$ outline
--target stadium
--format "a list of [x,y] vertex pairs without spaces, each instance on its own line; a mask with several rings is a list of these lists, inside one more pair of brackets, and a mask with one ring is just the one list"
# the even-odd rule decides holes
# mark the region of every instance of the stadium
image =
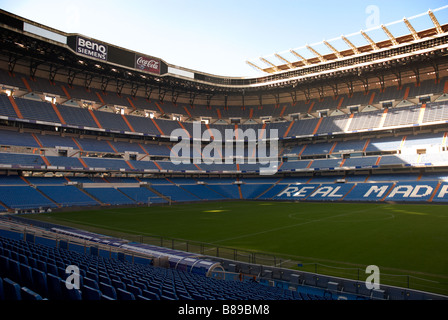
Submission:
[[[374,41],[367,31],[358,33],[366,43],[357,47],[348,36],[339,38],[347,47],[338,50],[329,40],[320,44],[327,52],[310,45],[300,48],[312,55],[293,50],[246,63],[264,74],[256,78],[224,77],[172,65],[160,58],[126,49],[85,35],[66,33],[1,10],[0,18],[0,300],[300,300],[444,300],[448,298],[447,216],[448,186],[448,35],[447,6],[420,14],[432,24],[421,30],[413,26],[413,18],[400,21],[409,31],[404,35],[394,35],[385,24],[375,30],[383,33],[382,41]],[[264,309],[256,305],[250,312],[262,314]]]

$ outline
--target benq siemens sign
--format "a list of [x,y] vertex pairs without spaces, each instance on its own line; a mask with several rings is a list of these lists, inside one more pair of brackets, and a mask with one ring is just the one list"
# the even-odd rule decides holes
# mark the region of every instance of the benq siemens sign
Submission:
[[77,36],[76,41],[76,52],[83,55],[107,61],[108,47],[107,45],[79,36]]

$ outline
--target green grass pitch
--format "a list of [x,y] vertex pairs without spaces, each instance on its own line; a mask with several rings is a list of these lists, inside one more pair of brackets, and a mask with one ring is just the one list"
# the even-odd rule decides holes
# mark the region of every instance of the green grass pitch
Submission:
[[[35,218],[54,223],[66,224],[109,235],[124,234],[147,236],[159,236],[205,243],[211,245],[251,251],[271,253],[286,260],[300,261],[304,265],[303,270],[334,274],[340,268],[347,268],[340,270],[360,269],[364,273],[366,265],[377,265],[384,274],[412,275],[412,278],[404,278],[404,282],[396,285],[415,287],[448,294],[448,207],[443,205],[334,203],[310,203],[235,201],[233,202],[211,202],[133,208],[113,208],[91,211],[65,212],[35,215]],[[420,277],[431,281],[419,281]],[[337,267],[326,269],[326,266]]]

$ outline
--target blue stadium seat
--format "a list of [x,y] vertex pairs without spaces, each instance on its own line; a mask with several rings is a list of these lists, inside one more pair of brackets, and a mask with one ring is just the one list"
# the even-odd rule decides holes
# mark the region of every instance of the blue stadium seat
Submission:
[[37,101],[21,98],[15,98],[16,103],[20,110],[22,114],[25,118],[53,122],[60,122],[60,121],[52,107],[50,103],[41,101]]
[[160,288],[150,284],[147,286],[147,290],[152,293],[156,295],[160,298],[160,297],[162,294],[162,290]]
[[12,260],[9,260],[9,276],[11,280],[16,281],[20,281],[21,277],[20,269],[20,265],[18,261],[14,260],[10,259]]
[[[7,276],[9,273],[9,258],[5,256],[1,255],[0,256],[0,272],[4,273],[3,276]],[[6,249],[5,252],[3,253],[6,253]]]
[[58,108],[63,118],[67,124],[96,128],[98,127],[87,109],[84,109],[73,107],[62,105],[58,105]]
[[117,292],[118,300],[135,300],[135,296],[131,292],[121,289],[117,289]]
[[37,269],[38,269],[46,273],[47,273],[47,266],[46,262],[39,259],[36,261],[37,265]]
[[61,283],[62,279],[60,277],[50,273],[47,273],[47,279],[48,295],[50,300],[63,300],[63,292],[61,287]]
[[139,287],[132,285],[127,285],[127,286],[126,290],[120,288],[121,290],[130,292],[131,293],[136,297],[142,294],[142,289],[139,288]]
[[123,118],[118,115],[112,113],[97,111],[93,111],[98,120],[101,124],[103,127],[115,130],[122,131],[129,131],[130,129],[126,124],[126,123],[123,119]]
[[[45,163],[41,157],[37,155],[24,154],[8,153],[0,153],[0,163],[5,164],[10,164],[35,167],[41,168],[39,167],[45,166]],[[19,188],[22,185],[18,185]],[[21,189],[16,189],[19,190]]]
[[19,301],[22,300],[21,293],[21,288],[19,284],[15,282],[8,278],[4,278],[3,281],[3,288],[4,292],[5,300]]
[[192,293],[191,296],[196,300],[205,300],[205,298],[202,294],[196,293]]
[[133,285],[134,283],[135,282],[131,279],[125,276],[124,275],[121,279],[121,280],[126,286],[129,285]]
[[100,283],[104,283],[110,285],[112,285],[111,279],[108,276],[100,274],[99,273],[98,280]]
[[27,301],[36,301],[43,300],[43,298],[41,296],[30,289],[26,287],[22,287],[21,290],[21,294],[22,300]]
[[123,282],[118,280],[112,279],[111,281],[111,285],[116,289],[120,288],[124,290],[126,290],[126,286]]
[[46,273],[43,271],[33,268],[32,267],[33,283],[34,284],[33,288],[35,291],[40,293],[43,297],[47,297],[48,295],[48,290]]
[[101,300],[105,300],[110,301],[117,300],[113,298],[102,294],[101,296]]
[[98,274],[91,271],[87,271],[86,274],[86,276],[87,278],[92,280],[96,282],[97,283],[99,282],[98,275]]
[[[118,260],[85,254],[60,248],[48,247],[27,242],[28,249],[22,246],[24,240],[11,240],[14,245],[8,246],[9,249],[3,249],[3,253],[10,249],[9,254],[17,258],[29,250],[37,258],[47,261],[45,265],[56,265],[58,270],[63,270],[62,266],[69,264],[77,264],[80,268],[80,274],[84,274],[80,291],[67,289],[64,278],[50,273],[46,274],[36,268],[32,268],[33,281],[34,287],[29,289],[44,299],[55,300],[125,300],[129,299],[146,300],[174,300],[178,299],[189,300],[205,299],[209,300],[218,299],[298,299],[298,297],[280,288],[273,288],[262,286],[258,284],[222,281],[183,271],[171,269],[156,268],[150,265],[144,265],[131,263],[126,260]],[[98,285],[96,281],[87,277],[87,275],[100,279],[111,279],[112,286],[102,282],[99,283],[101,291],[86,284]],[[39,299],[31,294],[30,299]],[[20,286],[21,282],[15,282]],[[2,262],[6,261],[6,256]]]
[[104,203],[111,204],[135,204],[136,202],[123,194],[119,191],[113,188],[87,188],[84,190],[90,194]]
[[12,251],[11,250],[10,255],[11,260],[18,261],[18,254],[19,256],[18,252],[14,251]]
[[[194,298],[193,298],[187,293],[179,293],[178,296],[179,300],[194,300]],[[229,300],[231,299],[226,299]]]
[[120,289],[115,290],[115,288],[110,285],[103,283],[100,282],[99,285],[100,290],[102,294],[103,295],[109,297],[113,299],[117,299],[117,290],[119,290]]
[[23,254],[19,254],[18,256],[18,260],[20,263],[28,265],[28,258]]
[[0,279],[0,301],[1,301],[5,300],[4,291],[3,280],[1,276]]
[[99,290],[86,285],[85,284],[82,288],[82,294],[83,300],[93,300],[97,301],[101,300],[102,296],[102,294]]
[[142,293],[143,296],[151,300],[160,300],[160,299],[159,295],[153,292],[151,292],[147,290],[143,290]]
[[28,186],[0,186],[0,200],[4,203],[11,208],[25,209],[32,208],[47,207],[52,208],[57,205],[45,197],[32,187]]
[[139,281],[135,281],[134,283],[134,287],[135,286],[141,289],[141,290],[145,290],[147,289],[147,285],[144,283]]
[[71,289],[68,289],[65,285],[65,281],[63,280],[61,280],[61,290],[63,291],[63,295],[66,301],[67,300],[82,300],[82,294],[81,290],[75,288]]
[[49,273],[56,276],[60,276],[59,275],[58,267],[54,264],[52,263],[48,263],[46,264],[47,268],[46,266],[47,273]]
[[175,292],[174,291],[170,291],[166,290],[167,291],[163,291],[163,292],[160,298],[162,299],[160,300],[178,300],[178,298]]
[[6,95],[2,94],[0,94],[0,114],[3,115],[12,117],[17,118],[17,115],[11,103]]
[[97,203],[96,201],[88,196],[76,187],[68,185],[69,186],[65,186],[40,186],[37,188],[52,199],[59,204],[66,206],[73,206],[78,205],[76,206],[91,205],[96,205]]
[[23,286],[30,288],[34,288],[34,282],[32,273],[32,269],[30,266],[20,263],[20,271],[21,275],[20,284]]
[[38,147],[40,147],[39,146],[33,136],[29,133],[20,133],[15,131],[5,130],[0,130],[0,144],[4,145],[17,146]]

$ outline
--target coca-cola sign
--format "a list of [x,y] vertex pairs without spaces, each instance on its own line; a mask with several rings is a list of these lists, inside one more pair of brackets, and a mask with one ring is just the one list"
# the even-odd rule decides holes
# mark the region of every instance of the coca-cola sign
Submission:
[[135,68],[144,71],[152,73],[160,74],[160,61],[156,59],[143,56],[139,55],[136,55],[135,66]]

